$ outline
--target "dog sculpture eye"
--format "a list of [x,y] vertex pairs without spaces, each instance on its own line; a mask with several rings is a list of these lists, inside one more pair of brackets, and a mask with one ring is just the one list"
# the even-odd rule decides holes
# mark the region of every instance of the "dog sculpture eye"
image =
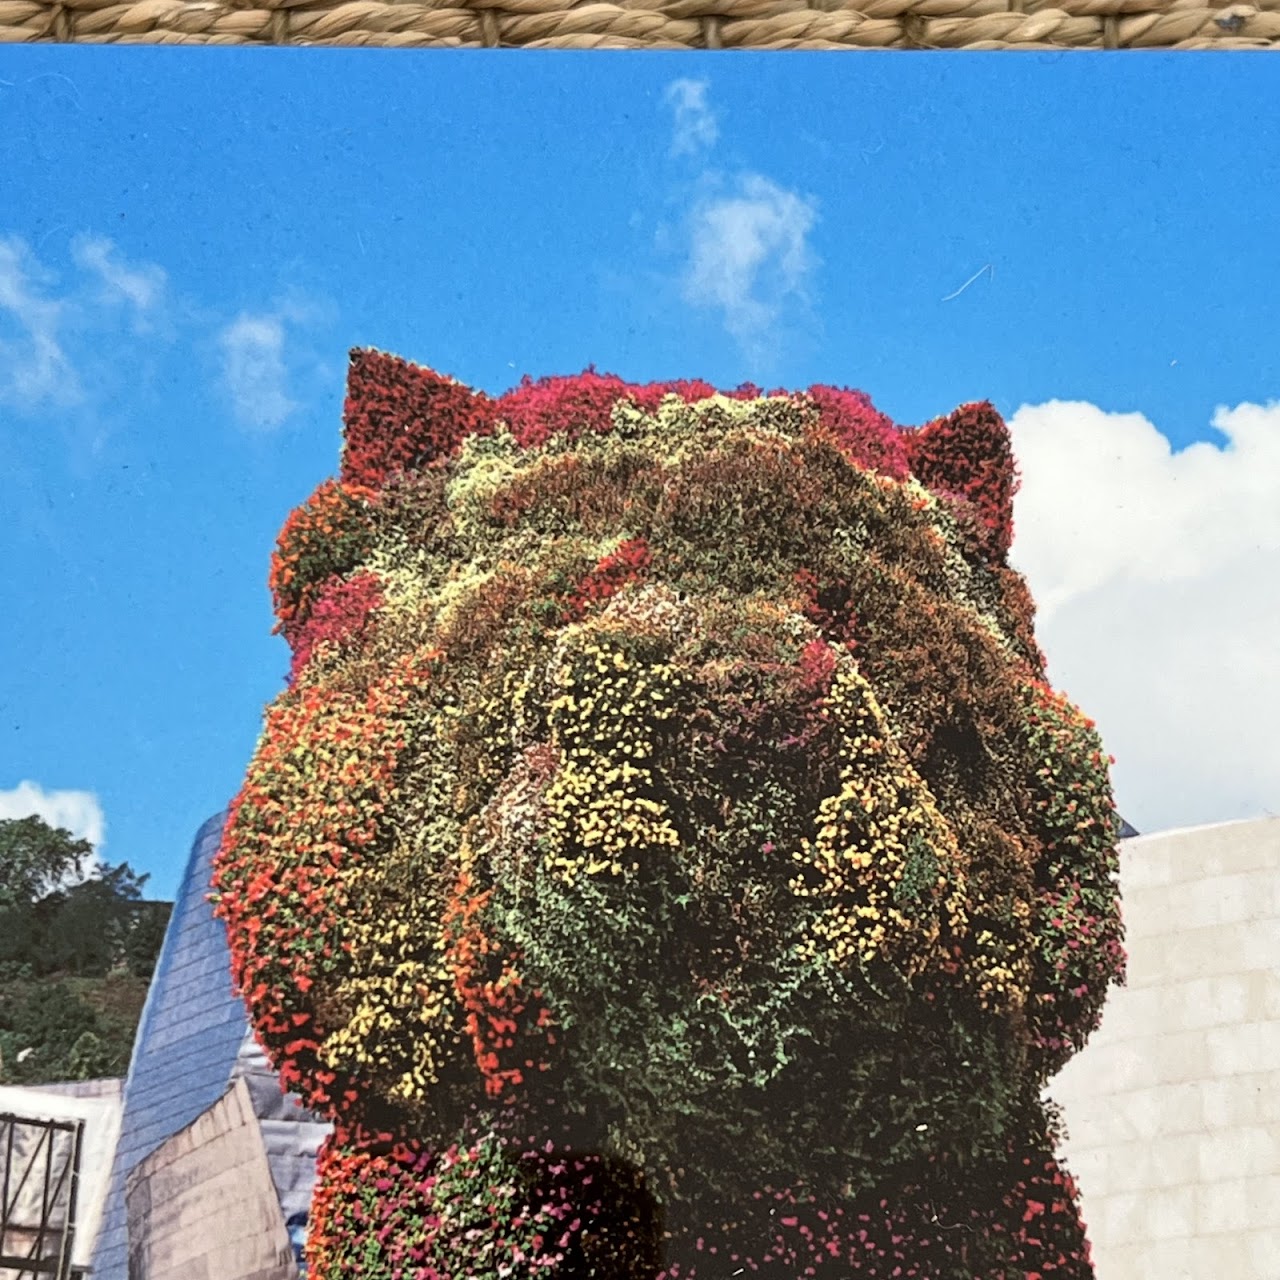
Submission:
[[308,1252],[316,1280],[531,1276],[607,1280],[717,1280],[735,1274],[980,1280],[1040,1273],[1091,1275],[1073,1185],[1056,1162],[1042,1088],[1089,1034],[1124,966],[1108,763],[1092,725],[1046,684],[1025,584],[1007,565],[1016,477],[1006,428],[990,405],[968,405],[919,429],[899,429],[856,391],[721,395],[702,383],[633,386],[599,373],[526,383],[497,400],[388,355],[352,352],[342,471],[288,518],[271,569],[277,616],[294,655],[289,686],[275,701],[227,825],[214,878],[240,988],[282,1082],[337,1124],[322,1160]]

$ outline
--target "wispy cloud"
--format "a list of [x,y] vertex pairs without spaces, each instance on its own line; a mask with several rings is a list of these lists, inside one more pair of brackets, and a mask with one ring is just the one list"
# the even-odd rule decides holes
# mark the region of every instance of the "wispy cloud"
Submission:
[[713,312],[738,346],[754,372],[765,369],[791,323],[808,317],[814,276],[819,262],[809,239],[819,217],[815,199],[762,174],[746,170],[726,175],[711,165],[711,155],[719,138],[719,124],[710,104],[707,80],[678,79],[667,86],[663,99],[673,112],[672,154],[704,157],[701,173],[681,191],[680,228],[675,239],[664,228],[659,242],[675,245],[684,261],[680,282],[683,301],[698,309]]
[[286,358],[286,318],[282,313],[243,313],[221,330],[218,341],[222,362],[223,385],[237,420],[244,426],[266,430],[280,427],[299,406],[289,393],[289,370]]
[[105,235],[82,233],[71,238],[68,261],[55,273],[20,236],[0,237],[0,402],[26,413],[76,408],[97,412],[115,399],[123,368],[133,377],[152,364],[161,344],[181,338],[212,359],[212,370],[238,424],[256,430],[276,429],[297,411],[307,385],[316,378],[317,357],[296,339],[306,327],[332,322],[333,306],[326,300],[287,291],[263,305],[250,305],[230,319],[226,311],[173,296],[167,272],[158,264],[130,259]]
[[147,332],[163,303],[166,290],[166,275],[157,265],[127,262],[110,239],[99,236],[80,236],[73,239],[71,255],[74,270],[64,279],[45,265],[22,237],[0,237],[0,400],[25,412],[76,405],[87,398],[86,383],[94,381],[89,369],[98,359],[104,339],[119,331],[121,308],[128,312],[132,333]]
[[51,295],[57,278],[44,269],[23,240],[15,237],[0,238],[0,316],[4,320],[0,333],[0,400],[26,411],[46,402],[59,407],[77,402],[82,393],[81,384],[62,342],[70,304]]
[[144,331],[149,325],[152,317],[164,298],[167,286],[166,272],[154,263],[131,265],[121,259],[113,243],[105,237],[84,235],[72,241],[72,258],[80,269],[98,280],[100,300],[106,304],[125,303],[131,311],[135,326]]
[[748,173],[737,176],[728,192],[702,198],[694,205],[689,218],[689,255],[684,281],[684,298],[693,305],[718,311],[726,328],[748,355],[761,356],[789,305],[808,302],[808,286],[817,260],[807,240],[817,218],[815,202],[762,176]]
[[713,148],[720,136],[716,117],[708,105],[707,96],[709,85],[707,81],[682,78],[669,83],[664,93],[664,102],[673,110],[674,122],[671,150],[674,155],[695,155]]
[[1140,413],[1111,413],[1089,403],[1056,401],[1020,408],[1009,421],[1023,479],[1015,510],[1017,531],[1011,559],[1024,572],[1041,609],[1038,630],[1055,681],[1093,717],[1117,760],[1116,777],[1121,810],[1142,829],[1158,829],[1280,811],[1280,683],[1275,679],[1276,622],[1280,615],[1280,503],[1280,403],[1219,408],[1212,421],[1221,441],[1201,442],[1176,452],[1155,425]]
[[74,837],[87,840],[97,852],[105,843],[105,819],[98,797],[90,791],[62,790],[47,790],[32,781],[23,780],[13,789],[0,791],[0,819],[20,819],[34,815],[41,817],[53,828],[66,828]]

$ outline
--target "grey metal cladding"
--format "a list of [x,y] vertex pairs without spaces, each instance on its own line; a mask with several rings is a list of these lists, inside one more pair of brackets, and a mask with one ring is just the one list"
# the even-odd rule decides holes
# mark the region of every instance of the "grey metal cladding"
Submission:
[[104,1214],[93,1260],[93,1280],[129,1280],[125,1180],[135,1165],[217,1101],[227,1088],[248,1024],[243,1003],[233,994],[224,925],[215,918],[207,898],[214,859],[226,819],[225,811],[206,821],[196,835],[140,1022],[124,1094],[123,1118]]
[[234,1073],[243,1078],[249,1090],[282,1212],[286,1221],[307,1215],[316,1176],[316,1159],[320,1146],[331,1130],[330,1124],[306,1109],[294,1095],[283,1092],[278,1078],[253,1036],[249,1034],[242,1043]]

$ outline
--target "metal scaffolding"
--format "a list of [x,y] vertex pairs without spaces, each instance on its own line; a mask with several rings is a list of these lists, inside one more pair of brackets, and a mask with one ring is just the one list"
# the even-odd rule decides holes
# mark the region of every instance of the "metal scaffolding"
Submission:
[[51,1120],[0,1112],[0,1280],[71,1280],[76,1208],[84,1130],[84,1120]]

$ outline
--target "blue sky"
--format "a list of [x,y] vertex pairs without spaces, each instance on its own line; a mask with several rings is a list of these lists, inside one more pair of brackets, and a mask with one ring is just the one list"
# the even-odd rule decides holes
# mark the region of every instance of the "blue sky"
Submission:
[[817,381],[859,386],[899,421],[916,423],[969,399],[990,398],[1011,420],[1025,475],[1014,558],[1047,608],[1041,629],[1054,677],[1098,720],[1114,754],[1120,808],[1144,831],[1280,812],[1280,757],[1269,730],[1280,710],[1272,668],[1280,560],[1280,118],[1280,71],[1269,60],[1223,55],[613,55],[0,46],[0,469],[7,483],[0,541],[7,583],[0,627],[0,817],[36,809],[102,842],[102,856],[151,873],[154,893],[172,894],[195,828],[233,796],[289,660],[272,626],[266,576],[271,544],[288,511],[337,468],[346,351],[355,344],[386,348],[496,393],[528,373],[575,372],[591,362],[635,380],[684,376],[801,387]]

